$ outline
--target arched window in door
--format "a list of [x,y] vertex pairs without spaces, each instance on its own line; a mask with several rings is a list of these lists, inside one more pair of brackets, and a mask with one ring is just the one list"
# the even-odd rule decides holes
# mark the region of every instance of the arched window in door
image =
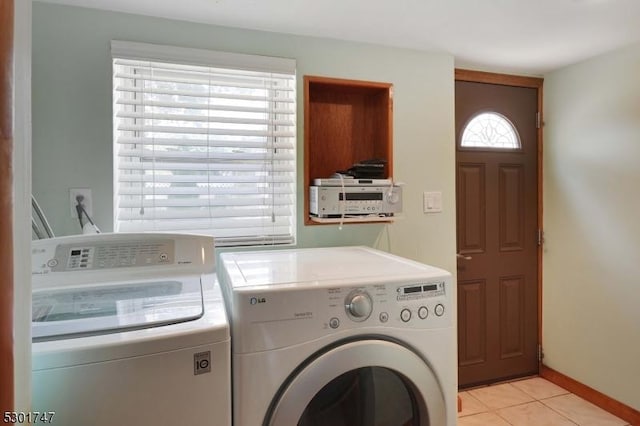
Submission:
[[501,114],[493,112],[483,112],[472,118],[465,126],[461,140],[461,147],[476,148],[509,149],[521,149],[521,144],[517,131],[511,122]]

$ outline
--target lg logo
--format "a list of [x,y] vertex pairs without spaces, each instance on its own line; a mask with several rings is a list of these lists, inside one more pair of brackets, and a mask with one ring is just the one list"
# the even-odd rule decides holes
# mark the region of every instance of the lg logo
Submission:
[[250,304],[253,305],[259,304],[262,303],[266,303],[266,299],[264,298],[251,297],[250,300]]

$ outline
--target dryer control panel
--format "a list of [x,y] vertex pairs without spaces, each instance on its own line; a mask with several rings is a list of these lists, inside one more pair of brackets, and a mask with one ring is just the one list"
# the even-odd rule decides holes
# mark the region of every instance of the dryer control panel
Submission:
[[452,301],[450,276],[436,279],[397,284],[389,283],[323,288],[309,288],[290,291],[269,291],[268,287],[260,290],[236,293],[232,296],[234,308],[232,324],[236,350],[246,352],[274,349],[338,333],[388,333],[393,329],[439,329],[453,326],[453,315],[455,311]]
[[[448,321],[447,311],[446,284],[445,279],[404,285],[375,285],[350,289],[336,288],[328,290],[329,296],[329,307],[336,316],[329,319],[328,326],[333,329],[339,329],[342,324],[338,311],[343,307],[347,318],[351,321],[362,324],[373,316],[373,322],[382,325],[391,324],[395,326],[418,328],[433,328],[445,326]],[[344,301],[342,305],[338,302]]]

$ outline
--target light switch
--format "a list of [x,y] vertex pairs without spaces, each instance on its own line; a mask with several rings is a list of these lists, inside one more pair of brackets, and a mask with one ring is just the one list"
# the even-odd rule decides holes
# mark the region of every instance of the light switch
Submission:
[[438,213],[442,212],[442,193],[438,191],[439,192],[423,192],[423,209],[424,213]]

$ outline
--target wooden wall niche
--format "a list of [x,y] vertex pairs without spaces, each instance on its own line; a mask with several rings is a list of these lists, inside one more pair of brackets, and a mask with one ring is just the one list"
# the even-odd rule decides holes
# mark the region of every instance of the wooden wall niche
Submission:
[[385,177],[393,177],[393,166],[392,121],[393,113],[392,84],[311,76],[304,76],[304,204],[305,224],[319,224],[309,219],[309,187],[315,178],[327,178],[337,171],[349,169],[354,163],[373,158],[386,160]]

